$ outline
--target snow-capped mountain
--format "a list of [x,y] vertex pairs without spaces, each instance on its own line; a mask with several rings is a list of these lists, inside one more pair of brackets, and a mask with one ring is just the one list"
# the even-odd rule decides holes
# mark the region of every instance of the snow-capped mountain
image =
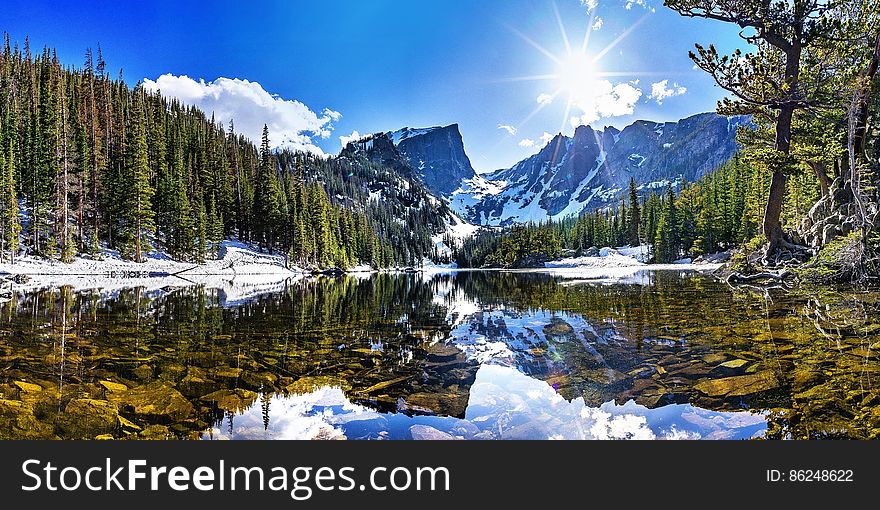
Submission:
[[396,131],[376,134],[350,144],[343,151],[343,155],[363,154],[370,160],[385,166],[404,178],[418,183],[445,203],[458,217],[447,217],[447,224],[454,226],[459,218],[476,225],[502,226],[518,222],[535,222],[575,216],[586,210],[615,206],[633,177],[641,189],[656,189],[679,185],[682,180],[693,181],[728,160],[736,151],[735,133],[738,126],[750,122],[748,117],[726,117],[713,113],[703,113],[674,122],[661,123],[639,120],[621,130],[609,126],[600,131],[588,126],[579,126],[571,137],[559,134],[538,152],[509,168],[482,175],[475,172],[465,151],[458,125],[424,128],[403,128]]
[[749,122],[747,117],[725,117],[712,113],[703,113],[675,122],[659,123],[647,121],[637,121],[620,131],[610,126],[599,132],[588,126],[579,126],[571,138],[559,134],[537,153],[507,169],[463,179],[457,189],[445,196],[452,209],[471,222],[488,225],[505,225],[516,222],[533,222],[574,216],[584,211],[616,204],[632,177],[643,188],[661,188],[670,185],[676,186],[682,180],[693,181],[728,160],[736,151],[735,134],[737,126]]
[[[378,133],[347,143],[338,158],[353,161],[366,161],[372,165],[368,186],[370,200],[378,200],[392,206],[393,210],[410,215],[414,210],[420,224],[426,224],[431,235],[431,241],[439,255],[448,255],[451,250],[450,242],[455,243],[474,232],[477,227],[462,220],[448,205],[439,192],[427,186],[425,176],[400,149],[395,140],[403,146],[410,136],[429,137],[409,146],[410,154],[422,154],[420,161],[431,162],[421,165],[422,169],[433,168],[444,168],[453,171],[461,171],[456,166],[462,157],[467,169],[473,170],[464,152],[457,126],[453,125],[445,128],[433,128],[417,130],[405,129],[392,133]],[[430,132],[436,132],[435,141],[444,138],[457,141],[458,149],[443,150],[441,143],[431,143]]]
[[457,123],[443,127],[419,128],[404,128],[387,134],[389,138],[410,163],[427,187],[440,197],[447,197],[458,188],[462,180],[473,178],[476,174],[464,149],[463,141]]

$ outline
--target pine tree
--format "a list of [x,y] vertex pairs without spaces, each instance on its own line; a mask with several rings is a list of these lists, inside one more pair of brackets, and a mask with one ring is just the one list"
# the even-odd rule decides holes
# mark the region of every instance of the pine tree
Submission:
[[662,203],[660,216],[658,221],[657,232],[655,243],[655,256],[659,262],[671,262],[678,258],[680,251],[680,244],[677,212],[675,204],[675,195],[670,186],[668,186]]
[[10,263],[15,264],[15,256],[19,247],[19,235],[21,231],[19,216],[19,207],[16,195],[15,173],[15,157],[13,139],[8,139],[7,144],[8,148],[4,159],[0,153],[0,173],[2,173],[2,188],[0,188],[0,197],[2,197],[2,241],[3,245],[0,254],[8,251]]
[[126,185],[127,208],[121,209],[127,240],[133,244],[133,261],[144,262],[143,253],[149,247],[148,238],[154,231],[154,219],[152,205],[154,191],[151,181],[145,114],[144,95],[143,87],[138,86],[131,96],[131,112],[126,130],[127,138],[127,164],[123,176],[123,181]]
[[629,188],[629,215],[627,219],[628,233],[627,243],[633,246],[640,246],[640,229],[642,222],[637,188],[634,178],[631,177]]
[[254,206],[261,247],[265,246],[269,252],[273,253],[275,242],[284,218],[283,211],[283,199],[276,171],[274,159],[271,154],[269,147],[269,134],[267,125],[264,125],[260,150],[260,163],[254,193]]

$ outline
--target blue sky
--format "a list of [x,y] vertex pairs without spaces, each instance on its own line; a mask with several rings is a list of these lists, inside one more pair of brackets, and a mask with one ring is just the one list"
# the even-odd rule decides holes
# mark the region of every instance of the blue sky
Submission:
[[[235,118],[239,130],[249,135],[266,121],[273,130],[273,142],[333,154],[339,152],[342,136],[413,127],[459,123],[468,154],[478,172],[506,167],[539,150],[544,134],[571,133],[575,124],[624,126],[637,119],[666,121],[713,109],[722,92],[686,57],[695,42],[712,43],[726,53],[742,45],[735,28],[711,21],[683,18],[662,6],[661,0],[636,0],[348,1],[198,2],[154,0],[147,2],[5,0],[0,15],[0,27],[21,43],[28,34],[34,47],[54,46],[65,65],[81,65],[85,49],[100,44],[110,69],[121,69],[131,85],[142,79],[150,86],[216,112],[219,119]],[[589,25],[594,26],[584,55],[580,51]],[[560,26],[565,29],[573,57],[566,48]]]

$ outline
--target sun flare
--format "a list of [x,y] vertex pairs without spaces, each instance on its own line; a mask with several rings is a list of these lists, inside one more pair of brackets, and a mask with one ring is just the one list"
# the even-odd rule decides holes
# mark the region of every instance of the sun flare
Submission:
[[557,73],[560,89],[568,95],[570,101],[585,94],[590,89],[596,78],[596,70],[594,66],[593,59],[585,53],[581,52],[569,53],[564,59],[561,59]]

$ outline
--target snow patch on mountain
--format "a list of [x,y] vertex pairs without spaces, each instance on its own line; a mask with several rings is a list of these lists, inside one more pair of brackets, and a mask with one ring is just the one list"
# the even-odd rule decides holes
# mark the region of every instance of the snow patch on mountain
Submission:
[[607,126],[601,131],[588,126],[579,126],[571,137],[558,134],[536,153],[506,169],[464,180],[450,193],[445,196],[451,208],[468,221],[491,226],[505,226],[515,223],[537,222],[575,216],[585,211],[616,207],[631,179],[635,180],[640,190],[660,189],[676,185],[680,180],[694,181],[725,162],[736,153],[737,147],[733,133],[737,126],[751,123],[748,117],[723,117],[714,113],[703,113],[673,122],[636,121],[622,130]]
[[440,126],[425,128],[413,128],[405,127],[396,131],[386,133],[392,141],[394,145],[398,145],[403,141],[409,138],[416,136],[424,135],[441,128]]

